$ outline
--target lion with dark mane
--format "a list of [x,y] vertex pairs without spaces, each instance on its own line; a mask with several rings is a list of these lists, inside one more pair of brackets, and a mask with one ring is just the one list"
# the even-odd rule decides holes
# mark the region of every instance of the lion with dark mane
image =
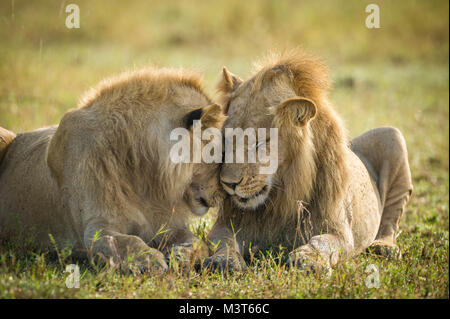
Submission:
[[[222,95],[222,103],[228,117],[223,128],[278,128],[278,169],[272,174],[261,174],[259,169],[268,163],[223,163],[220,175],[221,182],[228,195],[208,238],[218,246],[216,252],[205,262],[209,267],[236,270],[245,266],[243,258],[253,253],[281,246],[289,249],[287,264],[302,267],[327,269],[369,247],[379,254],[390,255],[399,253],[395,243],[399,220],[412,191],[412,186],[405,141],[399,130],[389,127],[375,129],[350,142],[343,125],[327,98],[329,85],[327,68],[319,59],[298,50],[285,53],[271,55],[257,67],[256,73],[247,81],[243,81],[225,68],[218,88]],[[269,139],[261,142],[270,151]]]
[[16,135],[6,130],[0,130],[0,236],[3,240],[20,239],[30,235],[38,249],[50,250],[55,242],[59,249],[70,246],[74,253],[99,255],[123,267],[136,266],[138,270],[167,270],[165,258],[173,248],[181,247],[184,257],[189,257],[189,248],[195,238],[186,223],[190,215],[204,215],[210,206],[217,206],[223,195],[218,183],[218,164],[194,163],[174,163],[168,156],[173,143],[169,137],[172,130],[180,127],[192,131],[193,120],[201,120],[202,128],[221,127],[224,120],[220,107],[212,103],[203,90],[198,76],[182,70],[148,68],[123,74],[104,81],[85,95],[78,108],[65,114],[59,125]]

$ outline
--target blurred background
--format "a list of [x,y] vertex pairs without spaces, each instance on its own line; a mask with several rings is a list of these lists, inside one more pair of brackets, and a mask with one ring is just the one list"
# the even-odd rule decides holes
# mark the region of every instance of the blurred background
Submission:
[[[449,62],[449,4],[447,0],[418,1],[344,0],[296,1],[292,0],[164,1],[46,1],[0,0],[0,126],[19,132],[57,123],[68,109],[76,107],[79,95],[103,78],[126,69],[152,64],[193,69],[204,74],[205,85],[211,96],[216,97],[214,86],[223,65],[244,78],[250,75],[253,61],[271,49],[281,49],[299,46],[322,57],[329,65],[334,85],[330,98],[344,119],[351,135],[355,136],[375,126],[392,125],[401,129],[407,140],[415,186],[415,197],[404,222],[412,226],[414,218],[448,230]],[[368,29],[365,24],[366,16],[365,8],[371,2],[379,5],[381,29]],[[76,3],[80,9],[80,29],[68,29],[65,24],[68,13],[64,10],[69,3]],[[433,207],[424,214],[423,207]]]

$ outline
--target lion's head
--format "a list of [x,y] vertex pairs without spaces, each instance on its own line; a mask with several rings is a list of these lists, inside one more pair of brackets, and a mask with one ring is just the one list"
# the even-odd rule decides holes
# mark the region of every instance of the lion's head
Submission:
[[[218,88],[222,95],[221,102],[228,117],[224,125],[224,129],[229,128],[266,128],[266,138],[257,138],[253,146],[257,150],[265,146],[267,152],[277,152],[278,164],[272,173],[261,174],[261,168],[269,165],[268,161],[264,164],[257,155],[255,163],[225,163],[221,169],[220,180],[225,190],[230,194],[235,205],[244,210],[253,210],[263,204],[268,205],[276,199],[268,200],[270,194],[275,192],[279,198],[286,198],[295,203],[295,199],[308,201],[313,189],[317,170],[321,162],[329,159],[327,153],[318,149],[324,134],[314,134],[320,132],[325,133],[329,131],[334,133],[326,138],[339,140],[340,141],[328,143],[334,145],[343,141],[339,121],[327,104],[326,93],[328,86],[328,70],[318,59],[299,51],[295,50],[287,53],[271,55],[258,65],[256,73],[247,81],[243,81],[224,68]],[[270,136],[268,128],[276,128],[279,136]],[[225,137],[225,143],[233,144],[233,153],[236,153],[236,144]],[[318,152],[325,154],[322,159],[317,157]],[[245,151],[248,146],[248,139],[245,143]]]
[[[179,128],[185,129],[192,136],[193,121],[201,120],[201,131],[210,128],[221,128],[225,118],[219,105],[213,103],[203,90],[200,77],[185,70],[148,68],[135,71],[131,71],[103,81],[84,96],[78,109],[67,113],[61,122],[58,132],[52,140],[47,161],[59,184],[64,182],[62,151],[68,135],[83,134],[79,139],[91,144],[87,152],[86,160],[79,164],[93,176],[92,192],[97,194],[96,198],[106,204],[123,203],[131,202],[137,205],[148,202],[152,203],[153,209],[170,210],[184,201],[196,216],[204,214],[208,207],[217,205],[222,191],[218,184],[218,164],[201,162],[175,162],[171,159],[170,152],[175,142],[170,137],[173,130]],[[185,212],[180,210],[179,217],[184,216]],[[87,126],[80,129],[80,125]]]
[[186,191],[184,197],[194,214],[200,216],[204,215],[210,207],[216,207],[220,205],[225,195],[219,183],[218,172],[219,174],[219,168],[218,164],[208,164],[198,165],[198,167],[193,175],[192,182]]
[[[219,183],[219,163],[212,162],[206,163],[204,157],[195,159],[194,148],[195,150],[194,122],[199,121],[199,132],[203,133],[211,128],[218,129],[222,127],[225,118],[220,106],[216,104],[213,104],[204,108],[199,108],[193,111],[188,112],[183,118],[185,128],[189,129],[189,148],[191,152],[189,155],[189,162],[193,163],[191,172],[192,176],[191,181],[183,196],[185,201],[189,206],[192,212],[196,215],[201,216],[205,214],[210,207],[216,207],[220,205],[224,197],[225,193]],[[221,139],[215,140],[211,138],[207,140],[200,140],[202,150],[207,143],[214,144],[221,149]]]

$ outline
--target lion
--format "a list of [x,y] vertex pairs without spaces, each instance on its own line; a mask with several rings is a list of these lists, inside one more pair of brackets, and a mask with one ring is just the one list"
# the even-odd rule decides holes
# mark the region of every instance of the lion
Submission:
[[186,70],[147,68],[130,71],[103,81],[83,96],[77,109],[67,112],[58,125],[16,135],[6,130],[1,129],[0,198],[0,237],[7,241],[15,237],[22,241],[25,236],[32,236],[37,249],[52,250],[56,244],[59,250],[69,246],[75,255],[100,256],[125,270],[131,267],[140,271],[166,271],[168,267],[166,259],[175,249],[180,248],[184,257],[191,257],[195,237],[189,229],[187,222],[190,216],[203,216],[210,207],[217,206],[223,196],[218,180],[219,166],[214,163],[175,163],[168,157],[173,142],[168,138],[172,129],[182,127],[192,133],[193,120],[201,120],[201,129],[221,127],[225,118],[219,105],[213,103],[203,90],[199,76]]
[[[396,241],[399,221],[412,192],[412,184],[405,141],[399,130],[391,127],[379,128],[368,132],[350,142],[341,120],[326,97],[329,87],[327,66],[317,58],[298,49],[288,52],[271,54],[258,65],[255,74],[245,82],[224,68],[218,86],[224,111],[228,115],[223,128],[278,128],[278,165],[274,174],[261,174],[260,168],[269,165],[258,160],[254,163],[223,163],[220,174],[220,181],[228,195],[208,236],[209,240],[217,247],[214,253],[205,261],[205,265],[214,269],[234,271],[245,268],[245,261],[253,254],[277,248],[288,249],[289,254],[284,254],[287,265],[305,269],[331,271],[333,266],[369,248],[375,253],[393,256],[397,250]],[[257,148],[264,146],[270,152],[272,145],[269,138],[258,142]]]

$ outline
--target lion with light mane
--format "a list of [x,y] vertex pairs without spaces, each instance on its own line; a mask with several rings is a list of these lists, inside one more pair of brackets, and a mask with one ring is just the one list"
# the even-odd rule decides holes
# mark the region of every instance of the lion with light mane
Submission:
[[[398,129],[388,127],[375,129],[349,142],[343,124],[326,97],[329,86],[327,68],[320,60],[297,49],[286,53],[270,55],[257,69],[256,73],[246,82],[224,69],[218,88],[222,95],[221,99],[227,118],[223,128],[278,128],[278,168],[274,174],[260,174],[258,169],[266,163],[223,163],[220,175],[221,184],[229,194],[209,235],[209,239],[218,246],[216,252],[206,260],[206,265],[216,269],[238,270],[246,266],[243,258],[257,252],[282,246],[288,249],[287,264],[295,266],[316,269],[327,269],[369,247],[376,253],[383,255],[394,255],[399,253],[395,243],[399,220],[412,191],[412,185],[405,141]],[[269,139],[264,142],[270,153]]]
[[191,257],[194,238],[187,224],[188,216],[205,214],[209,207],[218,205],[223,193],[218,183],[218,164],[173,163],[168,156],[173,143],[168,137],[174,128],[184,127],[192,132],[193,120],[201,120],[202,128],[223,126],[224,116],[219,106],[212,103],[203,90],[198,76],[182,70],[148,68],[123,74],[104,81],[85,95],[78,108],[65,114],[59,125],[16,135],[2,128],[0,143],[0,237],[4,240],[24,240],[24,236],[32,236],[38,249],[47,250],[55,248],[49,237],[51,233],[58,248],[72,247],[72,252],[99,256],[128,269],[128,261],[140,271],[168,269],[165,259],[173,249],[181,248],[184,257]]

